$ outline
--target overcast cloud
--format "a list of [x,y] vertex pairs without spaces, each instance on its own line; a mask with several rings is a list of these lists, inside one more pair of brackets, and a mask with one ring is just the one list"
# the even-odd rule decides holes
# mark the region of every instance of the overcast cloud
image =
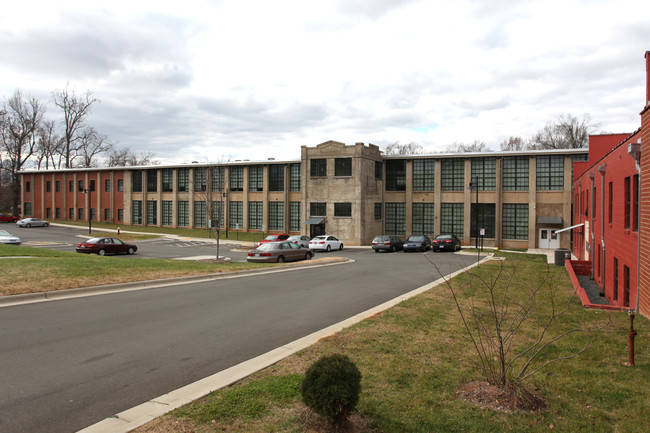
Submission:
[[604,132],[631,132],[638,128],[645,95],[645,51],[650,50],[650,3],[646,0],[489,0],[339,0],[281,0],[95,1],[39,0],[4,3],[0,19],[0,96],[7,99],[17,90],[48,103],[48,118],[62,118],[51,100],[51,91],[69,86],[81,94],[89,90],[102,102],[95,106],[88,123],[119,147],[153,152],[162,163],[221,161],[227,159],[298,159],[301,145],[313,146],[328,140],[371,143],[384,146],[394,142],[415,142],[434,152],[454,142],[486,141],[493,149],[510,136],[529,137],[561,113],[590,114]]

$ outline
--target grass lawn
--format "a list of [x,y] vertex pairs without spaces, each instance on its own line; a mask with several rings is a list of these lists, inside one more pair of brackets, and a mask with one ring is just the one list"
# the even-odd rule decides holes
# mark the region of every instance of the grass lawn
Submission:
[[[545,281],[556,288],[554,307],[565,312],[550,330],[551,337],[575,328],[585,329],[609,322],[608,326],[594,333],[589,348],[576,358],[552,363],[525,383],[527,388],[548,402],[548,408],[540,412],[500,412],[479,407],[457,397],[457,387],[470,380],[483,379],[470,361],[475,353],[464,329],[448,287],[442,285],[342,331],[239,382],[174,411],[136,430],[137,433],[204,432],[318,432],[332,431],[300,402],[299,387],[306,369],[322,355],[336,353],[348,354],[363,374],[361,400],[346,431],[363,432],[586,432],[647,432],[650,395],[650,372],[649,321],[637,316],[635,327],[639,334],[636,340],[636,367],[627,366],[629,320],[627,314],[583,309],[574,293],[564,267],[547,266],[543,257],[520,254],[497,253],[505,261],[492,261],[452,280],[452,287],[467,289],[458,296],[465,309],[471,306],[477,311],[486,305],[485,289],[478,280],[493,282],[499,272],[508,277],[516,267],[510,289],[523,294],[527,288]],[[586,343],[588,334],[572,333],[542,353],[535,364],[573,353]],[[535,327],[524,327],[516,336],[514,354],[535,337]],[[550,297],[540,296],[537,311],[542,316],[550,311]]]

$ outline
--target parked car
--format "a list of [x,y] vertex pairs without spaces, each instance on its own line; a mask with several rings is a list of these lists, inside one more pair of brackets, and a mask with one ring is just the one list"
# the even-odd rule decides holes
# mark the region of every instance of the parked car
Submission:
[[35,218],[24,218],[24,219],[17,221],[16,224],[19,227],[47,227],[49,226],[49,222]]
[[403,248],[404,244],[403,240],[397,236],[381,235],[375,237],[372,242],[372,248],[375,252],[386,251],[390,251],[394,252]]
[[431,241],[429,237],[425,235],[410,235],[404,243],[403,248],[403,252],[416,251],[420,251],[425,252],[431,248]]
[[20,245],[21,243],[21,239],[8,232],[4,230],[0,230],[0,244],[5,244]]
[[451,234],[441,234],[436,237],[432,242],[433,251],[447,250],[450,251],[457,251],[461,249],[461,242],[455,235]]
[[314,250],[323,250],[328,252],[332,250],[343,250],[343,242],[339,240],[335,237],[330,235],[321,235],[313,238],[309,243],[309,249]]
[[291,236],[287,234],[271,234],[262,240],[262,241],[258,242],[257,246],[259,246],[263,244],[263,243],[272,242],[285,241]]
[[15,216],[8,214],[0,214],[0,222],[13,223],[19,220],[19,218]]
[[309,243],[310,239],[308,236],[302,235],[293,235],[295,236],[290,236],[287,240],[287,241],[295,243],[305,248],[309,248]]
[[247,257],[247,262],[274,262],[281,263],[291,261],[304,260],[310,260],[314,254],[307,248],[304,248],[293,242],[284,241],[282,242],[267,242],[248,252]]
[[76,252],[83,253],[95,253],[102,256],[108,254],[117,254],[121,253],[130,254],[134,254],[137,250],[137,246],[133,244],[125,243],[116,238],[104,237],[99,237],[97,238],[91,238],[83,242],[77,244]]

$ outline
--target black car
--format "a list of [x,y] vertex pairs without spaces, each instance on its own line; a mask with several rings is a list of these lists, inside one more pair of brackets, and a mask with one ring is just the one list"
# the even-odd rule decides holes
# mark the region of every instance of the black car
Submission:
[[416,251],[420,251],[425,252],[431,248],[431,241],[429,237],[425,235],[410,235],[404,243],[403,248],[403,252]]
[[461,249],[461,242],[455,235],[451,234],[441,234],[435,238],[432,242],[432,247],[433,251],[439,251],[443,250],[450,251],[457,251]]
[[395,236],[384,235],[380,235],[375,237],[372,242],[372,248],[375,252],[384,251],[393,251],[399,250],[403,248],[404,242],[399,237]]

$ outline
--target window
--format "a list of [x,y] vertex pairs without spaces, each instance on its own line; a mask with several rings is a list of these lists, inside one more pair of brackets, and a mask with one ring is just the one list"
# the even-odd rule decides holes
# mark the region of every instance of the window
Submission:
[[56,192],[60,192],[61,190],[61,181],[57,181],[59,180],[55,181],[55,190]]
[[375,161],[375,179],[381,180],[383,178],[382,173],[383,175],[382,163],[378,161]]
[[284,191],[284,166],[275,164],[269,166],[269,191]]
[[[485,229],[485,238],[495,238],[495,222],[496,218],[495,213],[496,205],[493,203],[478,203],[478,223],[479,235],[481,229]],[[471,210],[470,237],[476,237],[476,224],[477,210],[476,203],[471,203]]]
[[141,224],[143,223],[142,218],[142,201],[138,200],[134,200],[133,202],[132,200],[132,224]]
[[612,225],[613,219],[613,182],[609,182],[608,204],[608,223]]
[[618,259],[614,256],[613,263],[614,268],[613,295],[613,299],[614,301],[618,301],[618,296],[619,276],[619,272]]
[[301,223],[301,202],[289,202],[289,231],[300,231]]
[[536,185],[538,190],[562,190],[564,187],[564,156],[558,155],[552,155],[550,156],[537,156],[536,161]]
[[148,200],[147,203],[147,225],[157,225],[157,201],[153,200]]
[[478,180],[480,191],[492,191],[496,190],[496,158],[492,157],[488,157],[484,158],[471,158],[471,178]]
[[30,192],[30,182],[28,181],[26,182],[25,183],[25,190],[26,192]]
[[96,220],[95,209],[96,208],[90,208],[89,211],[89,219],[92,220]]
[[46,192],[51,192],[51,181],[46,181]]
[[393,235],[406,235],[406,207],[405,203],[386,203],[385,212],[385,228],[386,234]]
[[334,206],[334,216],[337,217],[350,217],[352,216],[351,207],[351,203],[335,203]]
[[46,219],[51,219],[51,208],[47,207],[49,208],[46,208]]
[[118,179],[118,192],[123,192],[124,186],[123,179]]
[[69,192],[74,192],[74,181],[70,180],[72,181],[69,181]]
[[386,191],[406,191],[406,160],[387,160],[386,163]]
[[269,202],[269,230],[277,231],[284,230],[284,202]]
[[96,190],[95,187],[95,181],[96,180],[93,179],[89,180],[89,190],[93,192]]
[[132,192],[142,192],[142,171],[138,170],[132,172]]
[[460,238],[464,236],[464,203],[441,203],[440,233],[447,234],[453,234]]
[[124,220],[123,215],[124,213],[123,209],[118,209],[118,221],[120,221],[120,222]]
[[193,223],[195,228],[207,228],[207,216],[206,201],[195,201],[193,205],[194,207],[193,219],[194,219]]
[[624,178],[624,198],[625,202],[624,217],[624,227],[629,230],[631,223],[631,179],[629,176]]
[[56,220],[60,220],[61,218],[61,208],[55,208],[55,218]]
[[[465,163],[464,159],[452,159],[449,158],[441,160],[441,191],[463,191],[465,187],[464,171]],[[448,233],[459,235],[458,233],[448,232]]]
[[223,193],[225,187],[224,182],[224,175],[225,167],[218,166],[220,167],[212,167],[212,191],[222,191]]
[[189,225],[189,201],[177,201],[177,226],[188,227]]
[[244,168],[241,166],[234,166],[236,167],[231,167],[230,172],[230,191],[243,191],[244,177]]
[[179,168],[177,171],[177,190],[180,192],[185,192],[189,191],[189,185],[190,179],[189,168]]
[[630,303],[630,268],[626,265],[624,265],[624,297],[623,302],[624,300],[624,306],[629,307]]
[[157,192],[157,178],[158,180],[157,173],[158,175],[157,169],[148,169],[147,171],[146,169],[147,185],[147,192]]
[[529,213],[528,204],[511,204],[505,203],[503,206],[502,225],[503,239],[528,239],[529,221]]
[[223,202],[219,201],[212,201],[211,216],[212,223],[212,227],[225,227],[224,223]]
[[248,203],[248,229],[253,230],[262,230],[263,220],[263,202],[259,201],[252,201]]
[[352,176],[352,158],[335,158],[335,177],[348,177]]
[[322,202],[314,202],[310,203],[310,216],[326,216],[326,203]]
[[417,159],[413,161],[413,191],[434,191],[435,171],[435,160],[431,159]]
[[105,192],[110,192],[111,184],[111,183],[110,179],[106,179],[105,182]]
[[69,220],[74,220],[74,208],[69,208],[69,214],[68,212]]
[[173,190],[173,169],[169,168],[164,168],[166,169],[162,169],[162,191],[165,192],[172,192]]
[[509,157],[504,157],[503,160],[502,184],[505,191],[527,191],[529,188],[529,157],[523,156],[511,156]]
[[[207,191],[207,171],[205,167],[197,167],[193,169],[194,181],[194,191],[197,192]],[[205,227],[204,223],[201,227]]]
[[290,164],[290,191],[301,191],[301,164]]
[[312,159],[310,162],[310,177],[325,177],[327,174],[327,159]]
[[83,192],[84,190],[84,182],[83,180],[79,180],[78,183],[78,190],[79,192]]
[[430,235],[434,235],[434,203],[413,203],[412,216],[412,233],[417,234]]
[[374,204],[374,220],[381,220],[382,218],[382,203],[378,203],[380,202]]
[[106,208],[105,210],[104,208],[104,220],[106,221],[110,221],[110,209]]
[[638,210],[639,212],[639,199],[638,201],[639,193],[639,175],[635,174],[633,177],[632,184],[632,228],[633,231],[638,231],[639,229]]
[[237,229],[243,228],[243,201],[234,201],[230,202],[229,209],[229,224],[230,228]]
[[84,218],[84,209],[82,208],[78,208],[78,220],[83,220]]
[[250,166],[248,170],[249,180],[249,191],[263,191],[263,166]]
[[162,210],[161,208],[162,224],[164,226],[172,226],[173,224],[173,203],[174,202],[170,201],[165,200],[167,201],[162,201]]

